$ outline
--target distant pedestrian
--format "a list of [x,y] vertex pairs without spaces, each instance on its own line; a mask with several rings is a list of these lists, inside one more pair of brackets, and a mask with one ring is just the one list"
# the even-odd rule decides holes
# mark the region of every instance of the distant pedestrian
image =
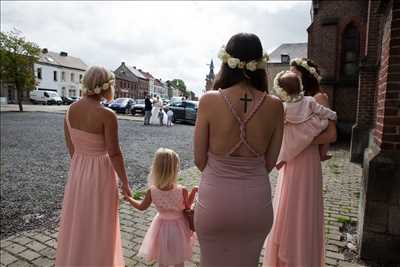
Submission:
[[173,113],[172,109],[169,109],[167,112],[167,127],[171,127],[172,126],[172,122],[174,113]]
[[150,96],[146,96],[145,101],[145,110],[144,125],[150,125],[150,120],[152,108],[152,103],[149,97]]
[[160,125],[161,126],[165,125],[163,124],[164,118],[164,113],[165,113],[163,109],[164,108],[161,108],[158,114],[158,117]]

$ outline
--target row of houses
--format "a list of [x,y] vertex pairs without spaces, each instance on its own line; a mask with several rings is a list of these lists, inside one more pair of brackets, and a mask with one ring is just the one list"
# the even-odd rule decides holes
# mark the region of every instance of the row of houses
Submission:
[[[81,86],[81,82],[85,71],[87,70],[88,66],[84,61],[79,58],[71,56],[66,52],[55,53],[45,48],[40,53],[39,61],[33,65],[33,70],[36,80],[36,89],[56,92],[61,96],[69,97],[82,95]],[[120,66],[113,71],[116,77],[115,92],[115,98],[126,97],[136,99],[141,99],[148,95],[153,96],[157,95],[163,98],[170,98],[176,96],[183,96],[185,92],[182,92],[171,83],[154,77],[150,73],[132,66],[132,67],[122,62]],[[0,89],[0,98],[9,103],[17,103],[17,92],[13,84],[6,83],[1,80]],[[29,92],[27,89],[23,94],[23,101],[29,101]],[[194,92],[189,92],[188,98],[193,99],[195,98]]]

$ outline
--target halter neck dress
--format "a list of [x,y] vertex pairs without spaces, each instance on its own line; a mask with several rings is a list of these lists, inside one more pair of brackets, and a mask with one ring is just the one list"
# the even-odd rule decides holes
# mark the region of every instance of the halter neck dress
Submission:
[[[240,130],[240,140],[224,157],[208,152],[208,158],[207,165],[202,174],[199,190],[198,200],[195,209],[195,227],[200,245],[201,255],[201,266],[258,266],[260,253],[265,239],[271,228],[273,220],[273,214],[271,202],[271,189],[268,175],[265,165],[264,155],[257,153],[246,140],[246,125],[250,121],[265,99],[265,92],[248,116],[242,121],[229,99],[221,89],[219,91],[229,109],[239,124]],[[240,157],[231,155],[243,144],[255,157]]]
[[91,133],[81,130],[72,128],[69,121],[69,111],[67,111],[66,122],[74,148],[74,153],[70,163],[69,177],[65,188],[60,227],[58,237],[56,259],[55,266],[125,266],[123,261],[118,210],[119,204],[117,182],[117,176],[111,162],[106,148],[104,135]]

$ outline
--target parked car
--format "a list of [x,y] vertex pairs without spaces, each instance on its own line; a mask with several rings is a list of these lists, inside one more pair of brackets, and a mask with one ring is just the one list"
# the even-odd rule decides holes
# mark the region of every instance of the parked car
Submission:
[[170,103],[167,107],[167,108],[172,110],[174,114],[173,118],[173,122],[181,121],[190,123],[195,124],[195,123],[197,116],[198,105],[198,101],[177,101]]
[[104,107],[108,107],[113,101],[113,100],[110,101],[106,100],[102,100],[101,103]]
[[144,116],[145,112],[145,99],[139,99],[135,101],[137,102],[133,105],[133,106],[131,110],[131,113],[133,116],[137,114],[143,114]]
[[63,102],[64,105],[69,105],[73,103],[74,101],[72,98],[64,96],[61,97],[61,98]]
[[110,108],[118,113],[120,113],[129,114],[134,103],[134,100],[130,98],[116,98],[108,107]]
[[78,96],[71,96],[70,98],[75,102],[81,99],[80,98],[79,96]]
[[33,104],[41,103],[42,104],[49,104],[47,105],[55,104],[60,105],[64,102],[63,101],[57,92],[52,91],[40,90],[35,90],[31,92],[30,93],[30,99]]
[[184,97],[178,96],[173,96],[172,98],[171,96],[170,103],[176,102],[179,102],[184,101]]

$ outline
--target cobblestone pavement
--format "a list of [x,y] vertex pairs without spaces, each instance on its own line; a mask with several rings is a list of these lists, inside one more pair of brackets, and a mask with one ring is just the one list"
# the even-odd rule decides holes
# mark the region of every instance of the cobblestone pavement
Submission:
[[[59,113],[64,114],[68,108],[70,106],[66,105],[40,105],[24,104],[23,106],[24,112],[40,112],[55,113]],[[117,114],[118,118],[120,119],[144,122],[144,116],[141,115],[133,116],[130,114]],[[19,106],[16,104],[3,104],[1,105],[0,106],[0,111],[3,112],[19,112]]]
[[[324,183],[326,250],[326,266],[341,266],[354,267],[359,265],[347,262],[342,252],[346,246],[346,242],[342,240],[341,226],[351,221],[357,222],[357,215],[360,186],[361,168],[357,165],[348,162],[349,157],[348,148],[335,147],[333,152],[334,157],[327,162],[323,163]],[[0,247],[1,257],[0,262],[1,266],[52,266],[54,261],[56,244],[57,231],[53,229],[35,229],[37,230],[22,232],[1,240]],[[137,211],[128,206],[125,202],[121,202],[120,218],[124,253],[127,266],[149,266],[140,258],[136,256],[145,233],[155,213],[154,207],[144,212]],[[190,189],[193,185],[197,185],[200,174],[194,166],[183,171],[179,182],[186,185]],[[193,259],[187,266],[199,266],[199,244],[195,244]],[[272,184],[275,188],[277,173],[273,172],[271,176]]]
[[[64,140],[63,125],[64,114],[41,112],[0,112],[0,138],[1,142],[0,165],[1,192],[0,213],[1,223],[0,238],[4,238],[11,234],[40,227],[53,227],[57,224],[58,214],[60,208],[69,167],[69,159]],[[135,187],[146,184],[148,170],[155,151],[161,146],[172,148],[179,153],[183,170],[193,166],[192,142],[194,126],[178,124],[171,128],[155,126],[145,126],[141,123],[127,120],[119,120],[119,137],[125,160],[127,172],[131,185]]]

